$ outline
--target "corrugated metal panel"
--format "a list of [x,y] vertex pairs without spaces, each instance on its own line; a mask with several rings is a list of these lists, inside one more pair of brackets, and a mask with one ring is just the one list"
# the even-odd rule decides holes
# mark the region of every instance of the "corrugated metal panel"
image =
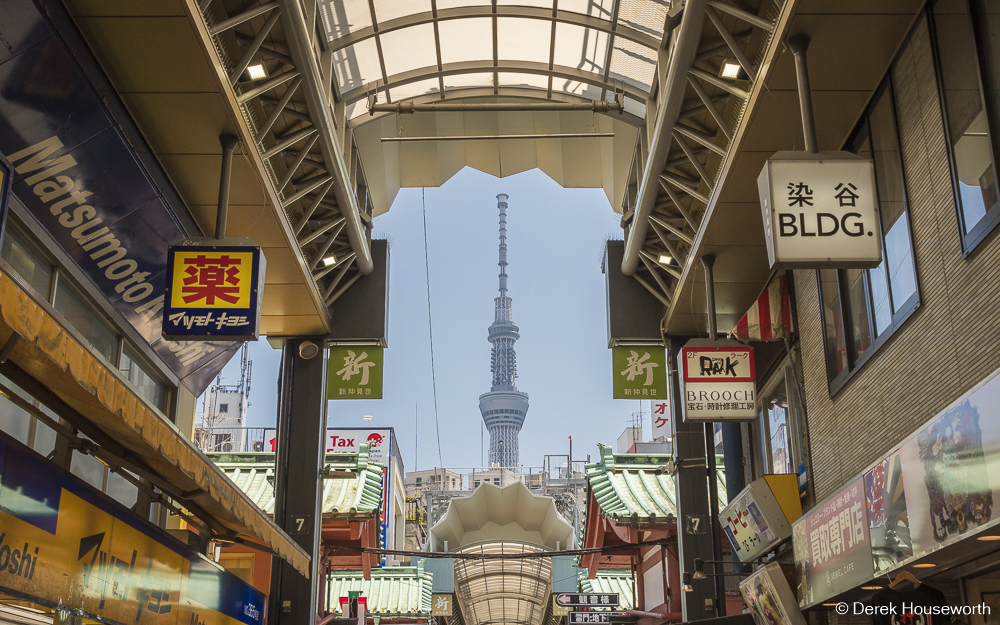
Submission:
[[368,601],[367,610],[369,614],[376,614],[382,617],[425,617],[430,615],[432,602],[433,573],[423,571],[422,563],[415,567],[395,567],[372,570],[370,580],[365,580],[362,571],[334,571],[328,579],[329,589],[327,610],[342,615],[339,597],[348,596],[348,591],[360,591]]
[[[671,457],[640,454],[614,454],[609,446],[600,445],[601,458],[599,462],[587,465],[587,476],[590,486],[603,513],[615,521],[653,523],[666,521],[668,516],[676,516],[675,488],[674,477],[668,473],[657,474],[657,468],[666,464]],[[726,490],[724,473],[721,468],[717,471],[720,507],[726,506]]]
[[[323,492],[323,516],[369,516],[376,513],[381,503],[382,481],[381,467],[368,464],[368,445],[364,444],[359,454],[339,454],[326,456],[326,466],[341,476],[324,479]],[[274,498],[273,481],[275,472],[273,454],[258,454],[249,454],[244,461],[234,454],[208,454],[218,459],[216,465],[259,507],[270,515],[274,513]]]
[[630,571],[604,570],[599,570],[594,580],[587,579],[587,571],[582,571],[579,575],[581,593],[618,593],[620,609],[625,610],[633,609],[633,579]]

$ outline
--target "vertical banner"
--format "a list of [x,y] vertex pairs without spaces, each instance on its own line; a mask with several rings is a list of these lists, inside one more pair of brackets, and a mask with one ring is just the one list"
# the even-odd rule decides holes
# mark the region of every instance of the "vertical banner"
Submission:
[[331,346],[329,354],[327,390],[329,400],[358,399],[381,399],[383,391],[383,348],[376,346]]
[[665,349],[661,346],[612,347],[613,383],[613,399],[636,399],[667,398],[666,356]]
[[667,398],[650,400],[650,413],[652,421],[652,440],[656,441],[662,438],[664,441],[672,441],[672,428],[670,422],[670,404]]
[[260,247],[243,246],[181,245],[168,248],[167,267],[166,301],[163,318],[163,336],[169,340],[217,340],[221,338],[239,340],[258,340],[266,261]]

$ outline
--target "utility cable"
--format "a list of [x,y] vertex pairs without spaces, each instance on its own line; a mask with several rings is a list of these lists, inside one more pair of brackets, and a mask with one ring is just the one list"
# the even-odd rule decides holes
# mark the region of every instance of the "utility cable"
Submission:
[[337,545],[333,548],[365,553],[416,557],[421,558],[449,558],[459,560],[531,559],[558,556],[570,556],[612,553],[627,551],[649,546],[663,546],[670,553],[676,557],[675,552],[670,549],[671,543],[669,539],[656,539],[629,544],[604,546],[600,547],[568,550],[550,551],[541,551],[511,554],[455,552],[429,552],[409,550],[395,550],[347,545]]
[[429,270],[427,229],[425,195],[425,190],[423,187],[421,191],[424,237],[426,282],[427,290],[428,321],[429,329],[430,351],[433,399],[434,403],[435,421],[437,444],[439,459],[439,466],[444,467],[441,450],[439,420],[438,415],[438,405],[436,391],[436,381],[434,361],[433,328],[431,312],[431,299]]

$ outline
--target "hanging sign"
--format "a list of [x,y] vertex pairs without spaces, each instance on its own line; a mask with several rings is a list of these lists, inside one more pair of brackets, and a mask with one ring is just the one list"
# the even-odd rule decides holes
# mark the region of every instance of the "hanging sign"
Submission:
[[667,398],[666,356],[663,346],[612,347],[613,381],[613,399],[636,399]]
[[794,594],[779,564],[775,562],[770,562],[756,571],[740,583],[740,591],[756,625],[774,625],[779,623],[786,625],[806,625],[806,621],[796,603]]
[[756,419],[755,396],[755,368],[752,348],[735,341],[714,341],[703,339],[693,339],[681,349],[681,362],[683,374],[683,412],[685,421],[727,421],[752,420]]
[[450,594],[432,594],[432,609],[431,616],[435,616],[449,617],[453,615],[453,596]]
[[666,398],[655,400],[650,400],[650,412],[652,420],[652,440],[656,441],[661,439],[668,442],[672,441],[672,429],[670,423],[670,404]]
[[822,152],[814,154],[798,152],[778,152],[767,161],[758,178],[758,185],[769,261],[772,268],[875,268],[883,261],[873,161],[848,152]]
[[617,593],[560,593],[555,596],[556,605],[567,607],[617,607],[619,603],[619,597]]
[[258,340],[260,320],[266,261],[260,247],[252,246],[213,245],[172,245],[168,250],[166,300],[163,318],[163,337],[169,340]]
[[383,347],[373,346],[331,346],[329,353],[327,391],[328,399],[333,400],[356,399],[381,399],[383,390]]
[[729,539],[735,553],[741,562],[746,562],[757,557],[791,537],[791,522],[801,517],[801,505],[798,492],[797,476],[793,474],[766,475],[752,482],[734,498],[732,502],[719,513],[720,525]]

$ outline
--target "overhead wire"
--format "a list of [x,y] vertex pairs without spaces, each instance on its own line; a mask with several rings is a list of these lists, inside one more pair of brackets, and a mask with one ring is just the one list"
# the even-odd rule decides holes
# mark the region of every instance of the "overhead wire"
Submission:
[[430,346],[430,353],[432,380],[432,387],[434,406],[436,435],[439,460],[439,466],[444,467],[441,449],[439,420],[438,413],[438,404],[436,392],[436,379],[434,361],[433,327],[431,309],[431,298],[429,268],[428,242],[425,197],[425,189],[422,187],[421,192],[424,237],[425,267],[427,295],[428,319]]

